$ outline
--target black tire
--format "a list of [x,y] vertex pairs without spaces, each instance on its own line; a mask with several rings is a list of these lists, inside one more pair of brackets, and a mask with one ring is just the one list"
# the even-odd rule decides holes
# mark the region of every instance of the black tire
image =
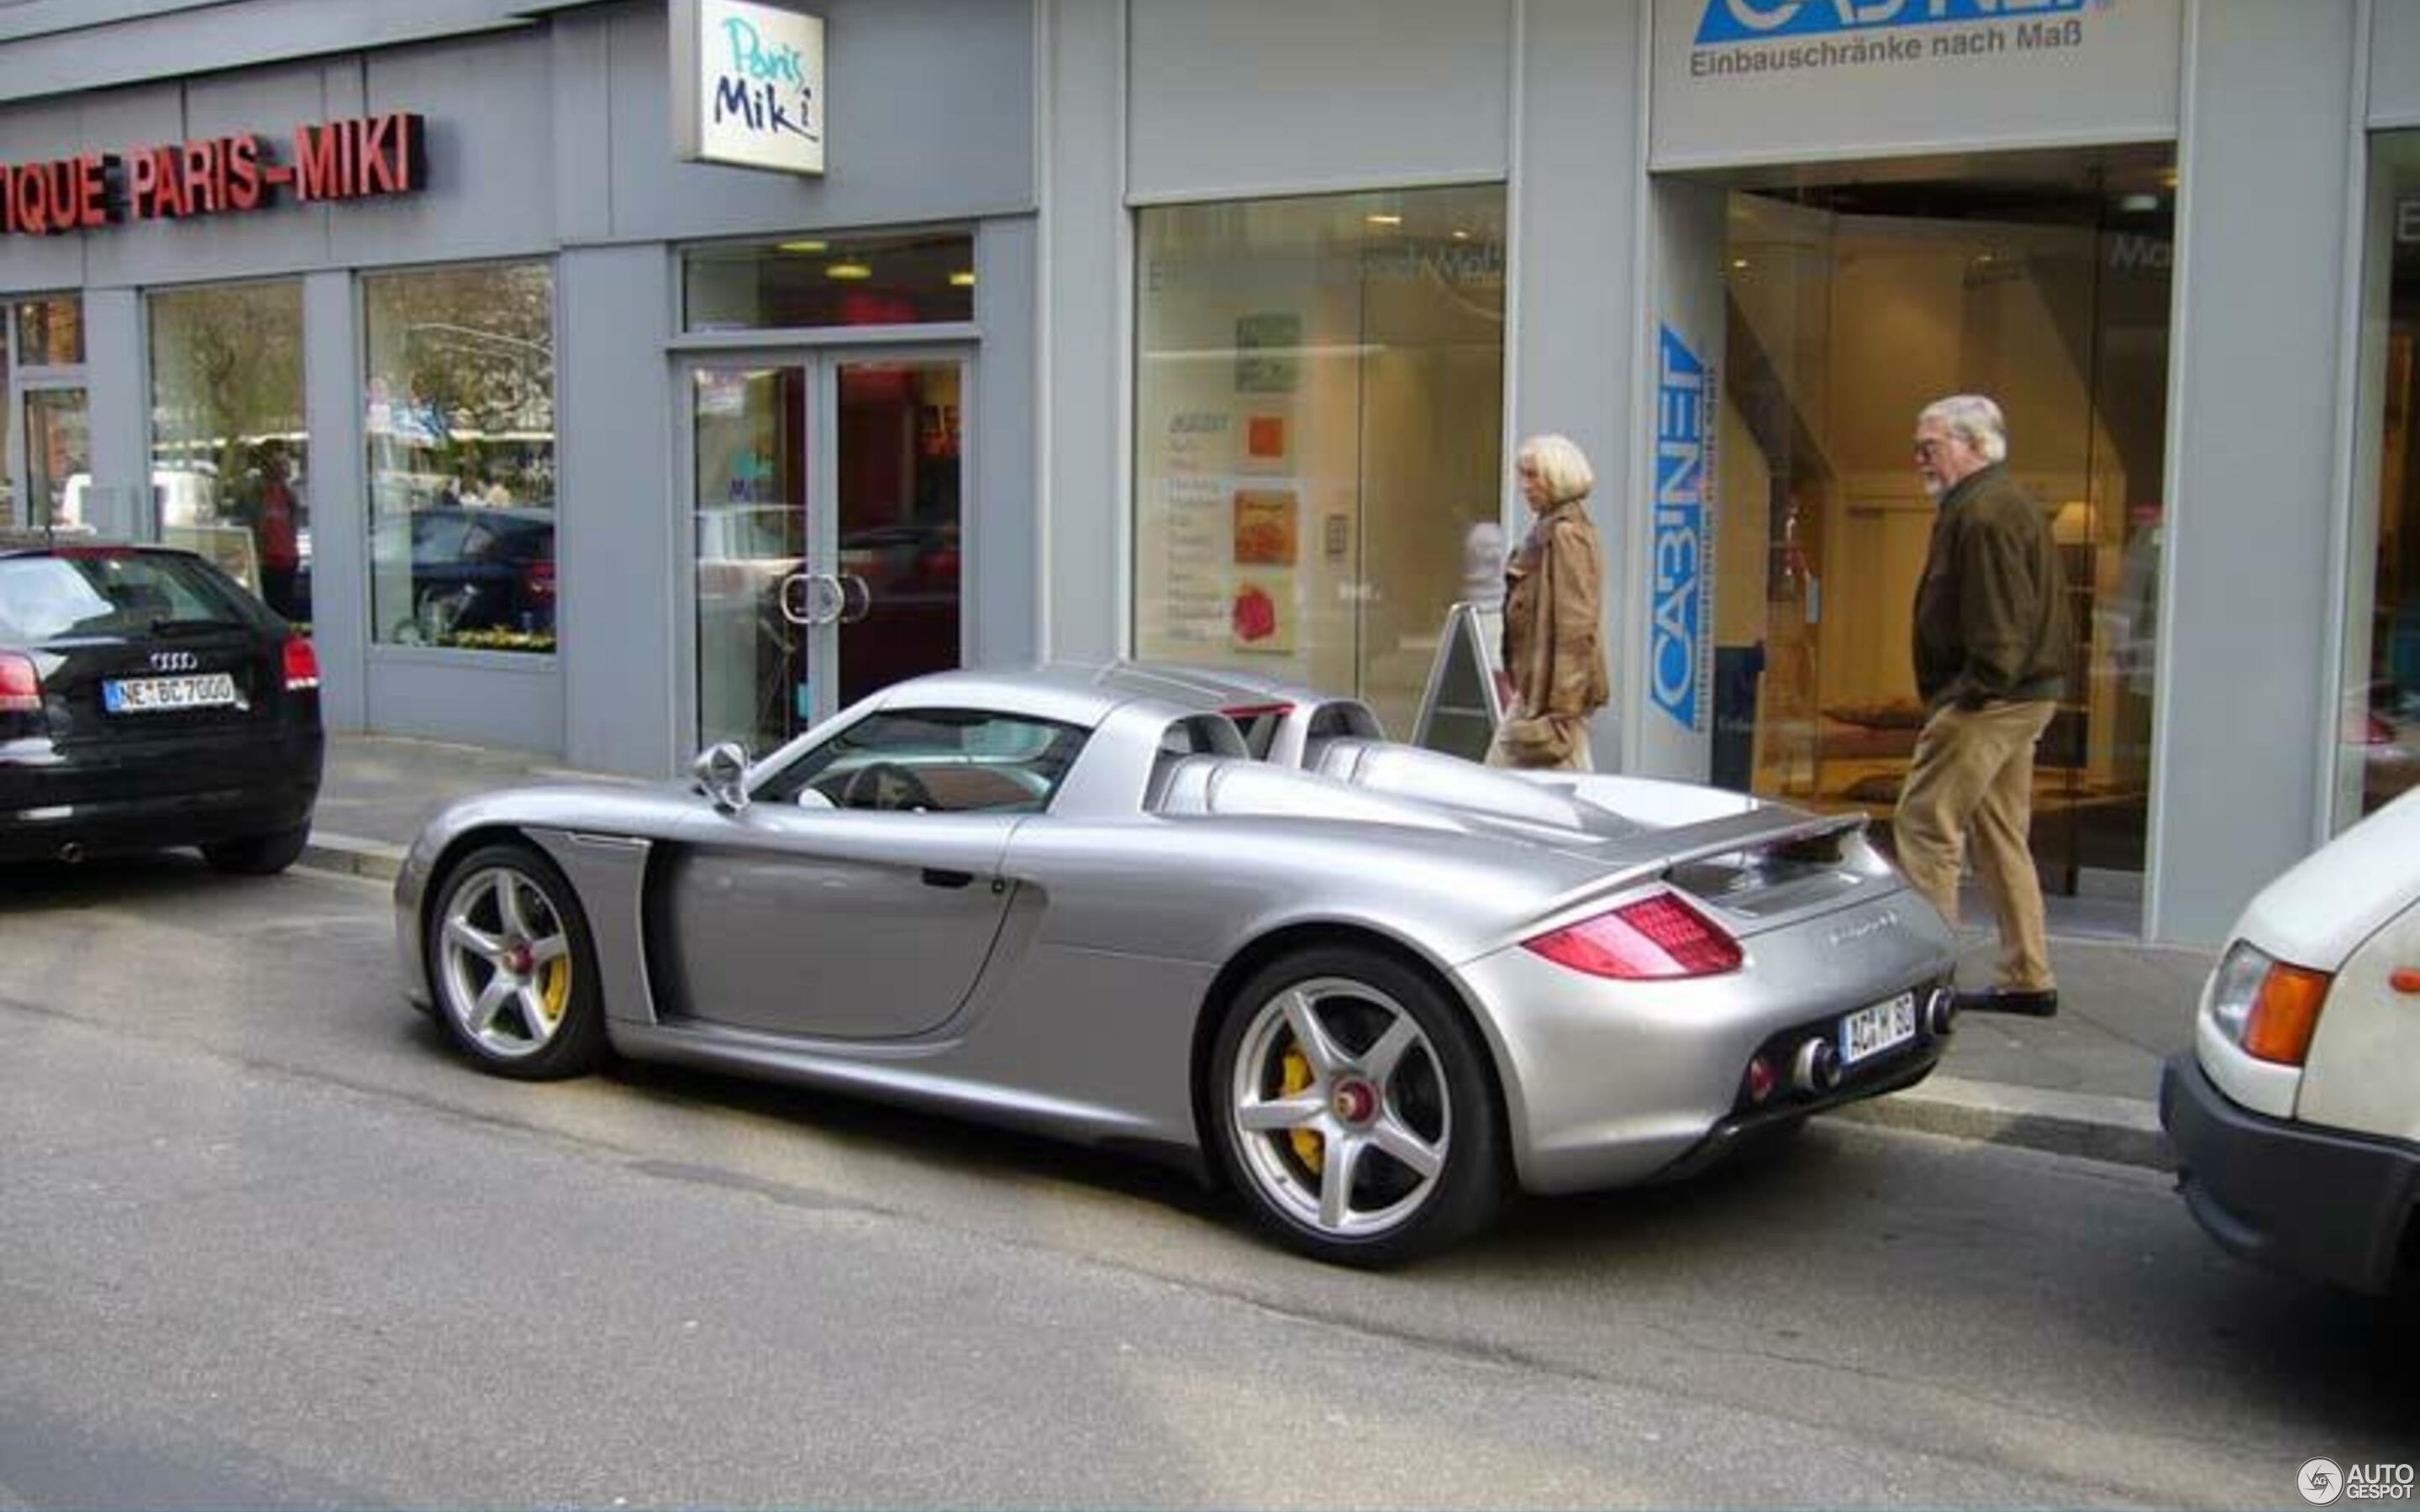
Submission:
[[[502,1076],[531,1081],[568,1079],[595,1070],[608,1053],[596,952],[584,913],[569,882],[549,857],[527,842],[510,841],[480,847],[451,865],[433,889],[422,933],[422,952],[439,1020],[455,1044],[480,1068]],[[482,949],[453,933],[458,916],[473,934],[495,948]],[[499,996],[490,1004],[487,993],[492,985]],[[519,901],[507,905],[507,890]]]
[[216,871],[231,874],[263,876],[280,873],[300,858],[305,849],[311,828],[307,823],[290,829],[208,843],[200,847],[206,862]]
[[[1374,949],[1341,944],[1291,952],[1255,972],[1226,1005],[1205,1072],[1204,1110],[1215,1160],[1259,1226],[1284,1245],[1323,1261],[1364,1267],[1393,1266],[1436,1251],[1484,1227],[1496,1215],[1507,1185],[1502,1098],[1486,1048],[1458,1006],[1422,972]],[[1307,1013],[1328,1042],[1318,1057],[1303,1053],[1295,1012]]]

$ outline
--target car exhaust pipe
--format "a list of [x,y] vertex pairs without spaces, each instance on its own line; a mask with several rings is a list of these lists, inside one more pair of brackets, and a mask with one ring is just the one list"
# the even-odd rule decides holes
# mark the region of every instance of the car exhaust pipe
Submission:
[[78,864],[85,858],[85,849],[81,842],[70,841],[61,844],[56,853],[56,857],[60,862],[70,865]]
[[1793,1059],[1792,1082],[1797,1090],[1806,1094],[1828,1093],[1838,1085],[1841,1070],[1838,1051],[1828,1038],[1815,1037],[1803,1041]]
[[1949,1039],[1955,1031],[1957,1013],[1957,995],[1953,989],[1944,987],[1934,989],[1931,995],[1926,1017],[1931,1038],[1937,1041]]

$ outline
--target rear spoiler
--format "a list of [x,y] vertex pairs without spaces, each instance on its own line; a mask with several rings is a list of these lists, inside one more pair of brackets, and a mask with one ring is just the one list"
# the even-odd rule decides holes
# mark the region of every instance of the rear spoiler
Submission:
[[1745,813],[1663,833],[1666,841],[1686,838],[1686,846],[1668,852],[1663,870],[1731,851],[1770,849],[1839,838],[1865,829],[1869,822],[1864,813],[1815,814],[1778,804]]
[[1827,843],[1837,845],[1866,829],[1869,822],[1864,813],[1816,814],[1780,805],[1769,805],[1745,812],[1640,836],[1639,843],[1655,845],[1654,857],[1626,865],[1559,896],[1541,910],[1541,919],[1551,921],[1567,912],[1647,886],[1693,862],[1737,852],[1766,851]]

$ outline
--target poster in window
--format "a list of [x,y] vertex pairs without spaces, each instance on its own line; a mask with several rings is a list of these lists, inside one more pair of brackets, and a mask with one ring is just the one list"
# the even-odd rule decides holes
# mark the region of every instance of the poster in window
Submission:
[[1231,610],[1232,647],[1238,652],[1288,655],[1295,649],[1295,619],[1291,571],[1239,572]]
[[1235,331],[1235,390],[1241,393],[1291,393],[1296,389],[1298,375],[1297,352],[1301,340],[1301,316],[1291,313],[1260,313],[1238,316]]
[[1293,566],[1297,560],[1296,501],[1291,489],[1240,488],[1233,496],[1233,561],[1240,566]]

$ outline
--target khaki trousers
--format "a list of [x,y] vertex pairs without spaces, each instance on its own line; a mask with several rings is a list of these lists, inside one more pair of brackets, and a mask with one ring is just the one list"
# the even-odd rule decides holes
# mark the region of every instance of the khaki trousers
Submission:
[[1961,867],[1970,838],[1978,879],[1997,922],[2002,945],[1997,985],[2019,991],[2047,990],[2055,986],[2046,949],[2041,892],[2028,843],[2036,746],[2057,708],[2054,701],[1993,703],[1973,711],[1946,706],[1928,717],[1894,813],[1894,834],[1899,862],[1909,880],[1954,927],[1958,921]]

